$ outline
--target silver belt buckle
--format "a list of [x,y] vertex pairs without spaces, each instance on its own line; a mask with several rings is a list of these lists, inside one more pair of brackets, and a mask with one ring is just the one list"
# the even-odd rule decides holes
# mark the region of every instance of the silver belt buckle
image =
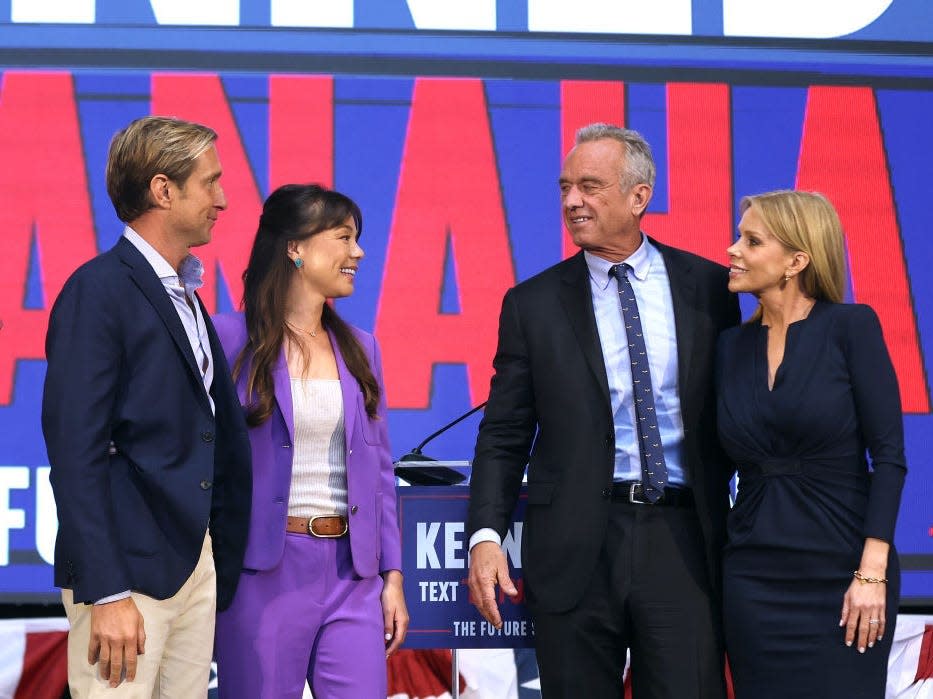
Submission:
[[635,499],[635,491],[637,487],[642,484],[634,482],[630,485],[629,498],[628,497],[629,503],[642,505],[649,504],[644,501],[639,500]]

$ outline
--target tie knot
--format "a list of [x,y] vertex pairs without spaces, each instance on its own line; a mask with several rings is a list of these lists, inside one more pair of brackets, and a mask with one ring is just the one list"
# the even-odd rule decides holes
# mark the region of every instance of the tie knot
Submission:
[[632,271],[632,267],[626,263],[621,263],[612,266],[609,271],[609,275],[617,279],[627,278],[630,271]]

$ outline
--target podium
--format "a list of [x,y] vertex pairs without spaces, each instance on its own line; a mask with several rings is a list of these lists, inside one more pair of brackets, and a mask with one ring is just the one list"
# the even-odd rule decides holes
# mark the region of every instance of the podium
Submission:
[[[468,585],[469,557],[466,527],[469,493],[468,482],[469,462],[421,462],[412,466],[443,467],[467,476],[461,484],[430,486],[403,485],[397,488],[398,518],[400,528],[405,597],[410,617],[409,629],[403,647],[413,649],[448,648],[452,650],[452,689],[454,698],[458,696],[457,649],[534,647],[534,627],[524,604],[524,583],[521,559],[521,544],[527,489],[522,486],[511,525],[503,543],[512,579],[520,592],[516,601],[498,591],[503,628],[496,629],[484,619],[470,601]],[[404,481],[406,465],[400,465],[395,473]]]
[[[534,647],[533,625],[524,606],[521,549],[524,512],[527,496],[524,485],[521,490],[512,523],[503,543],[510,569],[510,574],[520,593],[515,601],[501,593],[499,602],[504,626],[499,631],[485,621],[470,601],[468,587],[469,556],[466,526],[469,490],[465,484],[449,486],[399,486],[397,493],[405,596],[411,620],[404,648],[511,648]],[[439,466],[468,473],[469,462],[431,462],[431,466]],[[397,472],[404,479],[404,467]]]

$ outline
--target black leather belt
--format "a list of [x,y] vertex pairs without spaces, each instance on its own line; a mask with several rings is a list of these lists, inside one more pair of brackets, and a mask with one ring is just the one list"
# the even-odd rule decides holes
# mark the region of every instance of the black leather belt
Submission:
[[663,494],[656,502],[652,503],[646,496],[642,483],[637,481],[624,481],[622,482],[613,482],[612,487],[608,490],[608,499],[614,502],[623,502],[658,506],[681,507],[694,507],[694,498],[692,490],[687,488],[665,488]]

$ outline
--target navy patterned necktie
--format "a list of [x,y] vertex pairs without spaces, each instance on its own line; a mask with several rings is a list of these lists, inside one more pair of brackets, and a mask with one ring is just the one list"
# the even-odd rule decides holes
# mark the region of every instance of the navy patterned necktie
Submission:
[[636,298],[627,273],[633,269],[627,263],[611,266],[609,274],[617,279],[621,313],[627,337],[633,384],[633,395],[642,468],[642,482],[646,498],[655,503],[662,495],[668,479],[668,475],[658,425],[645,340]]

